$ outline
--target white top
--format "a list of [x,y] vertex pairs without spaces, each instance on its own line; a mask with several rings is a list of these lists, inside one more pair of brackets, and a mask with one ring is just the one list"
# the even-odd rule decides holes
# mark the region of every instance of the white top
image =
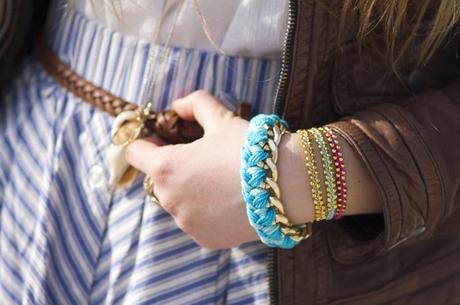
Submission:
[[[194,7],[194,0],[77,0],[73,0],[75,8],[89,17],[117,31],[149,40],[153,43],[165,43],[175,21],[176,23],[174,33],[170,40],[169,44],[174,46],[213,51],[218,51],[205,35],[201,20]],[[287,1],[277,0],[198,0],[199,7],[207,23],[211,37],[224,52],[229,55],[280,59],[286,26],[288,5]],[[163,20],[160,30],[159,41],[155,41],[162,12],[163,12]],[[179,12],[182,1],[185,1]]]

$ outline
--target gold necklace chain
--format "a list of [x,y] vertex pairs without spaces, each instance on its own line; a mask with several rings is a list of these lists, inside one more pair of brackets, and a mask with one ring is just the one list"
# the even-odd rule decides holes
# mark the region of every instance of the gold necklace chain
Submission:
[[213,38],[207,21],[202,12],[199,0],[193,0],[193,3],[195,11],[200,20],[201,25],[205,35],[208,40],[221,54],[226,55],[226,52],[217,44]]
[[[194,7],[195,12],[199,19],[204,33],[206,37],[211,44],[218,52],[219,53],[226,56],[228,55],[216,42],[213,38],[212,35],[209,25],[202,11],[200,4],[200,0],[192,0]],[[262,80],[257,80],[250,77],[246,77],[248,81],[259,82],[268,82],[273,80],[278,76],[280,71],[277,71],[274,75],[270,76],[266,79]],[[228,69],[234,70],[235,68],[228,63],[227,64]]]
[[[149,77],[152,73],[154,59],[155,49],[154,47],[150,47],[145,74],[144,80],[142,85],[141,102],[142,107],[146,107],[150,100],[149,100],[153,95],[153,91],[157,78],[158,73],[154,73],[152,79],[149,79]],[[158,57],[157,67],[162,68],[166,58],[169,53],[170,49],[171,49],[169,45],[175,31],[177,23],[177,21],[182,10],[185,2],[185,0],[181,0],[175,14],[173,23],[168,34],[165,44],[161,47],[163,48],[161,53]],[[166,5],[166,0],[163,5],[154,40],[154,45],[157,45],[159,48],[159,41],[161,26],[164,20],[164,17]]]

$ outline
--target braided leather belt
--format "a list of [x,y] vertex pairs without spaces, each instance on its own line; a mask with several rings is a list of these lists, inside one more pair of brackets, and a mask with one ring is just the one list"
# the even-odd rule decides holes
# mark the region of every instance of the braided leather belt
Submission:
[[[116,116],[124,111],[137,109],[139,105],[131,103],[108,92],[83,78],[58,58],[47,44],[45,34],[40,34],[37,40],[36,47],[36,53],[45,70],[53,77],[55,81],[61,85],[77,97],[112,116]],[[167,142],[172,144],[179,143],[185,143],[193,141],[203,136],[203,129],[197,123],[183,120],[172,110],[168,110],[161,112],[155,112],[151,111],[145,123],[151,134],[155,134]],[[250,105],[246,103],[239,103],[235,113],[243,118],[248,119],[250,115]]]

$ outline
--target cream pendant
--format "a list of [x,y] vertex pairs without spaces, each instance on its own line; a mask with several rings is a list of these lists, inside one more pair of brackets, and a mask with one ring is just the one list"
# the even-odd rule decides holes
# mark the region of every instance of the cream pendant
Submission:
[[125,159],[125,153],[127,145],[135,140],[140,136],[143,126],[143,122],[139,118],[139,113],[136,111],[126,111],[119,114],[114,120],[111,131],[112,142],[108,150],[108,160],[110,172],[110,177],[109,182],[112,187],[118,186],[123,187],[130,185],[135,179],[137,177],[138,171],[131,166],[129,164]]

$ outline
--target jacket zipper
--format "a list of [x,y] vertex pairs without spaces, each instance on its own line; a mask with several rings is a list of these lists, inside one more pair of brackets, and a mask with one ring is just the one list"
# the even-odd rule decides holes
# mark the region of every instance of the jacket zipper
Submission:
[[[288,6],[287,27],[285,36],[281,62],[281,67],[280,76],[278,82],[276,94],[273,107],[275,113],[282,117],[285,115],[285,109],[287,90],[289,82],[289,78],[292,62],[294,37],[297,15],[297,5],[298,0],[288,0]],[[268,269],[270,305],[279,305],[278,292],[278,250],[275,248],[270,248],[268,255]]]
[[294,34],[296,26],[297,14],[297,8],[298,0],[288,0],[288,6],[287,27],[285,36],[283,49],[281,61],[281,68],[273,107],[274,113],[284,117],[286,99],[287,89],[289,82],[289,76],[291,68],[293,52]]

